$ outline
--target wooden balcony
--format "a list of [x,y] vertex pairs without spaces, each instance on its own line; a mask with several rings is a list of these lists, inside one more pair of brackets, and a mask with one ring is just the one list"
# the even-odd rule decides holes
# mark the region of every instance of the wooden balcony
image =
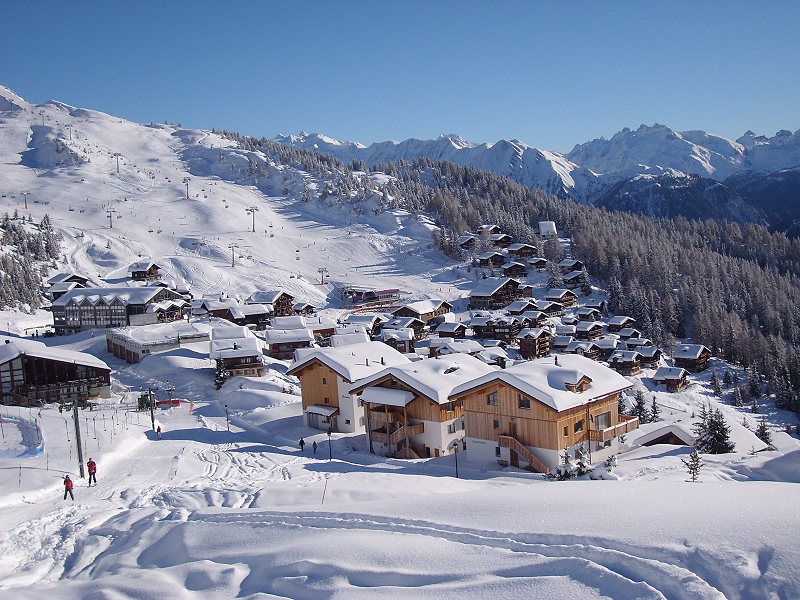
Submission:
[[415,424],[415,425],[401,426],[390,433],[380,430],[372,430],[370,433],[371,441],[388,445],[397,445],[403,438],[416,436],[424,433],[424,423]]
[[604,442],[639,428],[639,422],[638,417],[623,415],[619,415],[620,423],[614,426],[601,430],[591,429],[589,432],[589,439],[595,441]]

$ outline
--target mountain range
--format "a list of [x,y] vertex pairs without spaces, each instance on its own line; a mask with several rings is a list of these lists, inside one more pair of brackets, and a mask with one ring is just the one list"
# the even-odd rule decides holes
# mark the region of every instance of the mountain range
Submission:
[[626,128],[607,139],[602,137],[576,146],[567,154],[535,148],[517,140],[502,140],[493,144],[474,144],[457,135],[443,135],[434,140],[385,141],[366,146],[355,142],[342,142],[319,134],[279,135],[272,141],[285,145],[331,154],[346,162],[361,161],[367,166],[393,161],[418,159],[443,160],[497,173],[529,187],[584,204],[601,206],[611,210],[628,210],[654,217],[718,218],[742,223],[757,222],[795,237],[800,231],[800,132],[780,131],[770,138],[748,131],[736,141],[702,131],[679,132],[660,124],[632,129]]

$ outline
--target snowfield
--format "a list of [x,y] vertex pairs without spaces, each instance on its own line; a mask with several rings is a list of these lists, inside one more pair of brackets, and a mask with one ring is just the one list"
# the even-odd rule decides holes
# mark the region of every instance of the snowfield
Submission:
[[[2,407],[0,450],[0,598],[124,599],[325,598],[697,598],[788,599],[800,597],[800,486],[800,444],[781,427],[797,418],[762,400],[762,410],[772,427],[775,450],[768,449],[752,433],[758,416],[712,396],[707,372],[692,377],[692,386],[674,395],[652,386],[651,371],[631,382],[660,404],[662,420],[688,427],[704,401],[720,407],[731,429],[736,452],[704,457],[699,483],[686,482],[688,446],[638,446],[632,434],[614,472],[618,480],[550,482],[527,471],[468,462],[469,453],[415,461],[389,459],[367,453],[364,435],[327,434],[304,426],[297,380],[284,375],[288,363],[273,361],[264,378],[234,378],[215,391],[207,342],[188,344],[130,365],[108,354],[103,330],[44,340],[51,347],[88,352],[113,368],[113,397],[79,414],[83,457],[98,462],[98,485],[89,487],[79,474],[73,415],[48,408]],[[166,278],[190,285],[194,294],[247,296],[254,291],[282,288],[333,318],[347,312],[333,285],[341,283],[401,289],[406,300],[440,297],[455,302],[460,318],[467,318],[462,299],[476,283],[476,275],[429,248],[431,223],[402,211],[375,213],[376,197],[368,198],[360,215],[349,204],[299,200],[305,187],[317,194],[325,182],[295,166],[267,163],[257,183],[247,172],[250,159],[264,162],[263,155],[240,150],[218,135],[162,125],[145,126],[55,102],[33,107],[3,87],[0,93],[18,108],[0,114],[0,208],[39,220],[47,213],[63,234],[66,259],[56,270],[72,270],[111,284],[127,281],[127,265],[146,258],[159,263]],[[50,313],[0,312],[0,328],[14,337],[45,328]],[[170,385],[182,404],[153,414],[135,410],[141,387],[152,387],[160,400]],[[62,500],[64,474],[76,480],[75,501]],[[162,426],[162,439],[156,439],[152,424]],[[318,282],[323,266],[329,274],[325,284]],[[529,280],[543,292],[544,278]],[[714,359],[718,373],[730,367]]]

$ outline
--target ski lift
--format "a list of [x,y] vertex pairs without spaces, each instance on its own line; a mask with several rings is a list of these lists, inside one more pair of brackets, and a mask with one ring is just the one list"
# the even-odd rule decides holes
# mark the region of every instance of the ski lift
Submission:
[[70,205],[68,210],[72,212],[74,212],[74,208],[71,206]]
[[296,260],[300,261],[300,253],[299,255],[300,250],[298,248],[296,251]]

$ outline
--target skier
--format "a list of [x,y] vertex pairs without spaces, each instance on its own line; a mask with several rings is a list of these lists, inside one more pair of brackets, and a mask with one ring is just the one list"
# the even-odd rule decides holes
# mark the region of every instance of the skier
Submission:
[[156,432],[157,434],[157,439],[162,439],[162,435],[161,434],[162,432],[160,424],[157,428]]
[[96,476],[96,470],[97,466],[91,457],[87,463],[89,478],[89,486],[91,486],[93,481],[95,485],[97,485]]
[[318,442],[314,441],[312,446],[313,450],[313,453],[316,454],[317,448],[317,443]]
[[303,438],[300,438],[299,442],[299,446],[301,451],[301,453],[303,453],[305,442]]
[[64,496],[64,500],[66,500],[68,493],[70,497],[74,502],[73,487],[73,482],[68,474],[66,475],[64,481],[64,489],[65,487]]

